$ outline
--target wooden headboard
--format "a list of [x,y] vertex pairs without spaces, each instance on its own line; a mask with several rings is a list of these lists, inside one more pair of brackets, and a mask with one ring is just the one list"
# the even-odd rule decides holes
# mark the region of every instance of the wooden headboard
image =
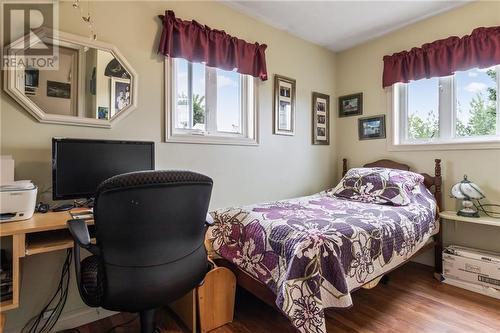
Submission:
[[[436,175],[432,176],[426,173],[420,173],[424,178],[424,183],[427,188],[433,193],[437,203],[439,209],[442,210],[442,193],[441,160],[439,159],[435,159],[435,174]],[[386,159],[382,159],[377,161],[365,164],[363,167],[379,167],[410,171],[410,167],[408,165],[390,160]],[[343,176],[347,173],[348,169],[347,163],[347,159],[343,158]]]

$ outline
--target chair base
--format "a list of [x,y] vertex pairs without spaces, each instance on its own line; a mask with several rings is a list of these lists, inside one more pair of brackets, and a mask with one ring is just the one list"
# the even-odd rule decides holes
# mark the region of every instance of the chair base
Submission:
[[154,333],[156,332],[154,324],[154,321],[155,309],[151,309],[149,310],[145,310],[140,312],[140,319],[141,333]]

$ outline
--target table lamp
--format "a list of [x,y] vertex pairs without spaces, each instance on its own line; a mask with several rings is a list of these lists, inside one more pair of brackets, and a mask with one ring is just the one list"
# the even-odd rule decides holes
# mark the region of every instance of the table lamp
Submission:
[[452,198],[453,197],[457,199],[462,200],[462,204],[463,208],[458,211],[456,215],[467,217],[479,217],[479,213],[475,208],[472,200],[477,200],[485,198],[484,194],[483,194],[481,189],[477,185],[472,182],[468,180],[466,175],[464,175],[464,179],[460,182],[454,185],[451,189]]

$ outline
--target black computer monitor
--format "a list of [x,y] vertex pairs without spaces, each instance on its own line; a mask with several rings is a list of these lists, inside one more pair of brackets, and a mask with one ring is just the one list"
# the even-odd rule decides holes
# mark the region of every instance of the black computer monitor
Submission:
[[94,140],[61,138],[52,138],[52,172],[53,200],[88,198],[94,198],[99,183],[115,175],[129,172],[147,170],[154,170],[155,165],[154,158],[154,142],[132,141]]

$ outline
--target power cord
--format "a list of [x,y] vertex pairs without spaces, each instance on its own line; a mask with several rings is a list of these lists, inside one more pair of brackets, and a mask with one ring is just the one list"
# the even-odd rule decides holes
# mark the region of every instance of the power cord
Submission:
[[478,204],[474,203],[474,207],[479,211],[483,213],[487,216],[493,218],[500,219],[500,211],[496,211],[490,210],[492,206],[500,209],[500,205],[498,204],[483,204],[479,201],[481,200],[476,200]]
[[[63,266],[58,286],[55,293],[50,300],[44,307],[39,314],[28,321],[21,331],[21,333],[41,333],[52,332],[52,328],[54,327],[58,320],[66,303],[69,288],[72,253],[72,249],[67,249],[66,256]],[[52,311],[48,318],[44,320],[43,315],[50,309]]]

